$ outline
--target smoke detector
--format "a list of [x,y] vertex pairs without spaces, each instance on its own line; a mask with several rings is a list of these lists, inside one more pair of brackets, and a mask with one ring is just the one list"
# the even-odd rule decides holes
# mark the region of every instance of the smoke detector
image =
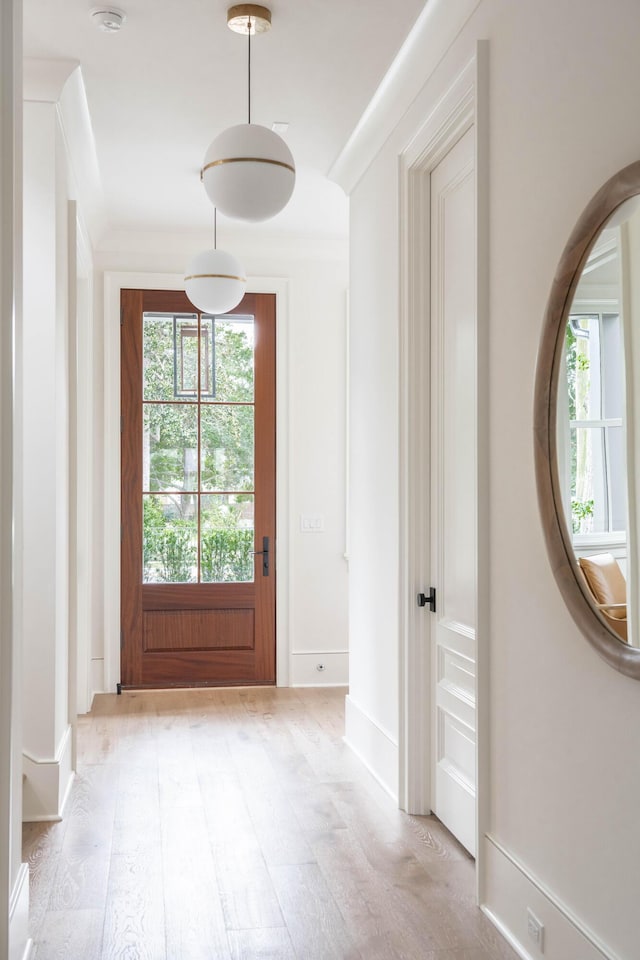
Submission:
[[108,33],[114,33],[119,31],[123,25],[126,19],[126,14],[123,10],[113,7],[101,7],[90,10],[90,17],[95,26],[102,31]]

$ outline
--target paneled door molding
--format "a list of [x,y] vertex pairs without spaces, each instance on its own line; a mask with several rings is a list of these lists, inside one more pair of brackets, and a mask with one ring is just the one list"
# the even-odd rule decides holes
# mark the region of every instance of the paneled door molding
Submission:
[[478,436],[478,694],[478,837],[482,837],[487,795],[487,701],[488,585],[486,581],[488,476],[486,448],[487,420],[487,196],[488,184],[487,137],[488,43],[480,41],[473,59],[466,65],[400,157],[400,461],[400,708],[399,741],[400,769],[400,806],[411,813],[429,813],[431,793],[431,674],[430,629],[426,613],[417,606],[416,595],[430,585],[430,495],[428,479],[430,472],[430,277],[425,265],[430,263],[430,174],[442,159],[470,128],[475,128],[476,154],[475,158],[477,210]]
[[[104,491],[104,691],[114,692],[120,679],[120,503],[120,295],[122,289],[159,290],[183,290],[183,276],[171,274],[127,273],[106,272],[105,277],[105,321]],[[290,641],[290,598],[289,575],[290,535],[292,525],[290,501],[289,410],[290,376],[289,361],[288,282],[285,278],[248,278],[247,293],[270,293],[276,295],[277,336],[276,371],[277,386],[276,401],[276,426],[277,436],[276,459],[277,482],[276,501],[276,530],[278,565],[276,596],[277,620],[276,682],[278,686],[289,686],[291,670]]]

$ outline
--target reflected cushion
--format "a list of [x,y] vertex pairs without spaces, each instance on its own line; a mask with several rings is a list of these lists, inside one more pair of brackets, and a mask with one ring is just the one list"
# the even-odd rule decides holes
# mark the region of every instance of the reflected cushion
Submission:
[[578,561],[596,601],[603,604],[611,604],[626,603],[626,582],[617,562],[610,552],[587,557],[581,557]]
[[601,613],[623,640],[627,641],[626,581],[616,560],[609,552],[588,557],[578,558],[578,563],[597,604],[619,604],[618,608],[608,607],[601,609]]

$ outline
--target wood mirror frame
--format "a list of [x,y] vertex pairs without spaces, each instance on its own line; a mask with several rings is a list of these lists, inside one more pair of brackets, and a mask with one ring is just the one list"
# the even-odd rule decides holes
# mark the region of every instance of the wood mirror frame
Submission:
[[563,252],[554,279],[547,305],[537,363],[534,402],[534,454],[539,507],[547,549],[554,576],[567,606],[575,622],[603,659],[620,672],[640,681],[640,648],[630,646],[609,628],[595,607],[578,568],[571,535],[564,517],[557,454],[557,407],[560,367],[567,320],[584,267],[592,247],[606,222],[619,205],[640,193],[640,160],[621,170],[607,181],[591,200],[578,221]]

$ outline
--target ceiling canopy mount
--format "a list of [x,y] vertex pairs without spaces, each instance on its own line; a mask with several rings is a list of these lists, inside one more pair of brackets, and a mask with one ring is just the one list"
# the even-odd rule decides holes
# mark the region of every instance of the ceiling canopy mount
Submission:
[[254,4],[238,4],[229,8],[227,12],[227,25],[234,32],[245,35],[263,33],[271,29],[271,10],[265,6]]

